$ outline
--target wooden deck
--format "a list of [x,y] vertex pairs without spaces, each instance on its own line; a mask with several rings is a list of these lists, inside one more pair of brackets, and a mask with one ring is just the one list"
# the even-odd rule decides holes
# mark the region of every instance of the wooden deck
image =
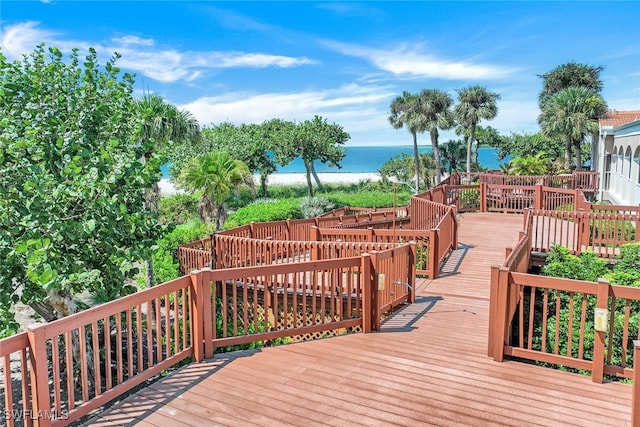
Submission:
[[622,383],[593,384],[590,378],[517,362],[496,363],[487,356],[488,305],[490,266],[504,261],[505,247],[515,244],[522,225],[522,216],[498,214],[464,214],[460,219],[460,249],[451,256],[439,280],[419,280],[416,304],[404,307],[385,322],[381,333],[357,334],[303,343],[219,355],[207,362],[189,365],[127,398],[90,421],[87,425],[195,426],[216,425],[242,426],[268,425],[335,425],[340,426],[373,425],[459,425],[472,426],[505,425],[521,426],[538,425],[621,426],[630,425],[631,387]]

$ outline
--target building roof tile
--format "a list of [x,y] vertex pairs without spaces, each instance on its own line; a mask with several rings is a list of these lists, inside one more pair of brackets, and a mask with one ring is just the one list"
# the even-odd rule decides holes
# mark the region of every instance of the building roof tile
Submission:
[[617,127],[636,120],[640,119],[640,110],[635,110],[631,111],[609,111],[602,116],[600,118],[599,122],[601,127],[609,126],[613,127]]

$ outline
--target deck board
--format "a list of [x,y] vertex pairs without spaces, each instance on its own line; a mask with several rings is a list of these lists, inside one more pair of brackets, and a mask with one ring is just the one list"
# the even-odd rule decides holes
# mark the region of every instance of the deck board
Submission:
[[418,279],[416,304],[403,307],[385,322],[380,333],[357,334],[263,349],[221,354],[206,362],[186,366],[115,405],[90,421],[87,425],[142,425],[147,426],[218,425],[239,426],[252,425],[415,426],[420,425],[463,426],[524,425],[630,426],[631,387],[622,383],[593,384],[588,377],[511,361],[498,363],[487,357],[488,307],[490,265],[504,261],[505,247],[514,245],[522,225],[521,215],[487,214],[464,214],[459,220],[461,249],[453,253],[438,280]]

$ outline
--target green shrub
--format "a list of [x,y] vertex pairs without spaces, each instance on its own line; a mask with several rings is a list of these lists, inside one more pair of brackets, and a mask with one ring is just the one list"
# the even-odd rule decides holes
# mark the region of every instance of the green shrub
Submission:
[[335,205],[327,199],[322,197],[304,197],[300,203],[300,207],[302,214],[304,218],[314,218],[323,214],[333,209]]
[[176,194],[174,195],[161,197],[159,201],[159,221],[164,224],[174,223],[177,224],[184,224],[199,216],[197,215],[197,207],[201,196],[192,194]]
[[287,199],[283,200],[259,199],[255,202],[250,204],[229,215],[222,229],[228,229],[233,228],[254,222],[266,222],[291,219],[302,219],[302,214],[300,207],[300,199]]
[[546,264],[542,269],[543,274],[549,276],[588,281],[596,281],[600,278],[604,277],[609,271],[607,268],[607,262],[603,259],[598,258],[593,251],[584,251],[580,257],[571,254],[568,248],[555,244],[552,247],[547,257]]
[[[157,241],[157,248],[152,256],[154,276],[154,282],[157,284],[163,283],[179,277],[179,264],[177,256],[177,249],[179,245],[207,238],[213,231],[213,225],[205,223],[198,219],[193,219],[187,223],[178,225],[170,232],[166,234]],[[146,287],[146,273],[144,270],[137,281],[140,288]]]
[[[355,193],[337,192],[324,194],[324,196],[338,207],[347,206],[369,208],[373,208],[394,207],[394,197],[393,192],[373,191],[363,191]],[[412,194],[408,192],[396,192],[395,206],[402,206],[408,205]]]

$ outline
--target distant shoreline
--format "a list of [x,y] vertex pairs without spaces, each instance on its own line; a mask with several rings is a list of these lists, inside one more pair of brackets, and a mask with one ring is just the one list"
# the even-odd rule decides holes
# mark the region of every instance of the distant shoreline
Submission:
[[[373,182],[381,180],[379,173],[356,173],[334,172],[322,172],[317,174],[320,180],[324,184],[356,184],[363,181],[369,181]],[[268,176],[267,185],[306,185],[306,173],[275,173]],[[164,195],[171,195],[181,193],[168,179],[162,179],[159,183],[160,192]],[[254,181],[258,186],[260,183],[260,175],[254,175]]]

